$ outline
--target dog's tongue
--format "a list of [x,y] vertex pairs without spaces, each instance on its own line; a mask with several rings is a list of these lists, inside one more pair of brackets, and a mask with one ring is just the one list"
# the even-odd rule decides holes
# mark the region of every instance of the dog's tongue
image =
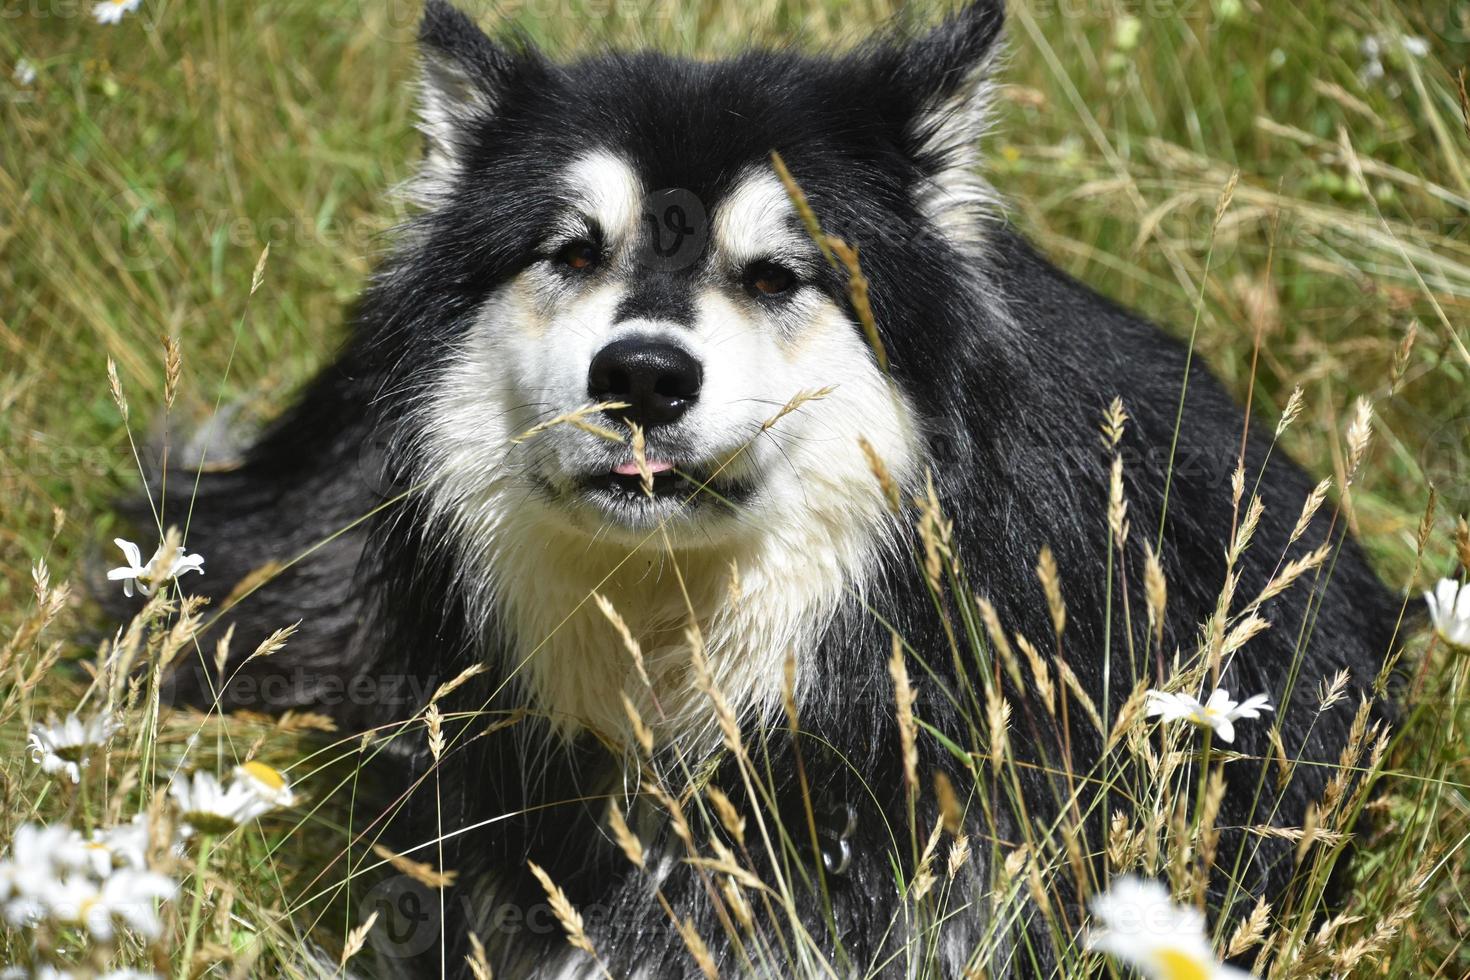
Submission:
[[[636,476],[640,474],[635,461],[630,460],[626,462],[617,464],[613,469],[614,474],[622,476]],[[671,471],[674,467],[671,462],[649,458],[646,464],[653,475]]]

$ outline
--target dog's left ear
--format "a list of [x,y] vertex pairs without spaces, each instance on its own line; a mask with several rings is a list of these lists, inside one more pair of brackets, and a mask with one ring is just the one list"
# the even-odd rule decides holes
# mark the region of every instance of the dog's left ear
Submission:
[[909,41],[891,42],[886,48],[885,82],[899,98],[899,139],[906,152],[917,162],[928,179],[916,191],[920,206],[941,226],[956,232],[972,230],[974,214],[996,197],[979,175],[979,142],[989,126],[994,85],[990,76],[1002,47],[1000,40],[1004,23],[1004,0],[973,0],[922,36]]

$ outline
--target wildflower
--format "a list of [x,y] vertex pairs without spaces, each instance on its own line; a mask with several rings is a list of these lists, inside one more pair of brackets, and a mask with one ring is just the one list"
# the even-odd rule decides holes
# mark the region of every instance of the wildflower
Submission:
[[47,917],[58,923],[84,928],[97,941],[110,942],[116,934],[117,923],[122,923],[139,935],[155,940],[162,934],[162,925],[157,912],[156,901],[172,899],[177,889],[177,884],[163,874],[123,867],[100,879],[88,874],[72,874],[52,884],[43,896]]
[[58,875],[90,866],[90,861],[83,839],[67,825],[43,825],[28,823],[17,828],[11,846],[11,858],[0,863],[0,910],[7,924],[18,927],[33,924],[48,916],[48,897],[54,889]]
[[34,65],[28,58],[19,58],[15,64],[11,79],[20,87],[30,87],[38,76]]
[[1470,586],[1463,586],[1454,579],[1445,578],[1440,581],[1433,593],[1425,592],[1424,597],[1434,629],[1442,640],[1458,650],[1470,651]]
[[294,803],[294,794],[284,776],[276,770],[260,762],[250,762],[236,768],[232,781],[224,787],[214,775],[204,772],[196,772],[191,780],[178,779],[169,785],[169,792],[179,809],[185,825],[182,832],[187,836],[195,832],[220,834],[253,820],[276,808]]
[[73,783],[79,782],[81,768],[87,765],[90,749],[105,744],[118,728],[106,711],[84,723],[73,713],[69,713],[63,721],[57,722],[54,715],[46,725],[33,725],[28,740],[33,762],[39,763],[46,774],[65,771]]
[[107,25],[119,23],[125,15],[134,11],[140,6],[142,0],[101,0],[93,5],[93,15],[97,23]]
[[258,761],[251,761],[235,767],[234,774],[236,780],[249,786],[263,802],[269,803],[273,807],[287,807],[294,804],[294,794],[284,775],[273,767]]
[[1115,880],[1108,892],[1094,897],[1090,905],[1096,923],[1087,940],[1088,947],[1108,954],[1122,963],[1135,968],[1150,980],[1226,980],[1249,977],[1246,973],[1219,963],[1211,948],[1206,935],[1204,917],[1197,909],[1173,904],[1166,888],[1161,883],[1129,876]]
[[1146,693],[1148,717],[1160,716],[1165,721],[1187,721],[1198,726],[1212,729],[1223,742],[1233,742],[1235,732],[1234,722],[1241,719],[1255,719],[1260,717],[1260,711],[1275,710],[1268,704],[1268,694],[1259,694],[1237,704],[1224,689],[1216,689],[1203,704],[1191,695],[1150,690]]
[[1359,78],[1365,85],[1384,79],[1386,72],[1382,58],[1391,47],[1396,46],[1405,54],[1411,57],[1421,59],[1427,56],[1430,50],[1428,42],[1422,37],[1408,35],[1396,37],[1384,35],[1369,35],[1364,37],[1360,45],[1360,52],[1363,62],[1359,72]]
[[166,574],[160,574],[158,567],[164,549],[162,545],[146,563],[141,563],[141,554],[137,545],[120,537],[113,541],[123,552],[128,564],[111,570],[106,574],[109,580],[123,582],[124,595],[131,597],[135,588],[145,596],[150,596],[158,585],[171,581],[191,570],[203,574],[203,557],[197,554],[186,555],[181,548],[174,558]]
[[115,868],[147,869],[147,855],[151,839],[151,831],[145,815],[139,813],[130,823],[94,832],[92,839],[86,843],[87,853],[92,862],[93,872],[99,877],[103,877]]

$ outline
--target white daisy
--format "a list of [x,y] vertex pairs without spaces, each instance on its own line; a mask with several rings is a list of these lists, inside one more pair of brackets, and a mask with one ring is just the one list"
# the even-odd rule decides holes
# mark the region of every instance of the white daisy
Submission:
[[18,86],[28,87],[33,84],[37,76],[37,72],[33,63],[28,58],[21,58],[16,61],[12,75],[12,79]]
[[262,801],[268,803],[273,807],[288,807],[294,805],[295,799],[294,794],[286,777],[278,770],[257,760],[253,760],[236,767],[233,773],[235,780],[249,786]]
[[1203,704],[1191,695],[1150,690],[1146,693],[1147,703],[1146,717],[1160,716],[1164,721],[1187,721],[1198,726],[1210,728],[1225,742],[1234,742],[1234,722],[1241,719],[1255,719],[1260,717],[1260,712],[1273,710],[1266,694],[1255,695],[1237,704],[1224,689],[1216,689]]
[[1457,580],[1446,578],[1440,581],[1433,593],[1426,592],[1423,596],[1428,607],[1433,627],[1443,641],[1456,649],[1470,651],[1470,586],[1462,586]]
[[18,827],[12,841],[10,859],[0,863],[0,913],[11,927],[29,926],[48,916],[49,897],[54,891],[59,875],[91,866],[84,839],[71,828],[63,824],[47,825],[28,823]]
[[86,766],[92,749],[105,744],[118,728],[106,711],[83,723],[75,713],[70,713],[59,723],[53,715],[46,725],[33,725],[27,742],[33,761],[41,765],[43,771],[48,774],[64,771],[74,784],[80,781],[80,769]]
[[177,889],[175,882],[158,872],[122,868],[99,880],[91,875],[73,874],[55,883],[45,898],[49,918],[59,923],[84,928],[98,941],[109,942],[114,938],[119,922],[147,939],[156,939],[162,934],[162,925],[157,912],[157,901],[172,899]]
[[191,781],[180,778],[170,784],[169,792],[182,815],[184,836],[191,836],[193,832],[220,834],[251,821],[274,809],[294,804],[294,794],[284,776],[271,767],[259,762],[250,762],[236,768],[234,777],[226,787],[213,775],[205,772],[196,772]]
[[147,856],[151,840],[151,830],[144,814],[137,814],[130,823],[96,831],[86,845],[87,850],[93,864],[93,873],[102,878],[117,868],[146,869],[148,865]]
[[93,15],[97,23],[107,25],[119,23],[125,15],[134,11],[141,5],[142,0],[101,0],[93,5]]
[[1226,980],[1249,977],[1245,972],[1221,964],[1214,955],[1206,935],[1204,917],[1198,910],[1173,903],[1168,891],[1161,883],[1129,876],[1115,880],[1108,892],[1094,897],[1090,904],[1094,920],[1087,939],[1088,948],[1106,953],[1141,972],[1149,980]]
[[181,548],[171,563],[166,574],[161,574],[158,567],[162,557],[163,545],[159,547],[146,563],[142,563],[140,550],[136,544],[117,537],[114,542],[123,552],[128,564],[111,570],[106,574],[109,580],[123,582],[124,595],[132,597],[135,588],[145,596],[151,596],[155,588],[191,571],[203,573],[203,557],[197,554],[187,555]]

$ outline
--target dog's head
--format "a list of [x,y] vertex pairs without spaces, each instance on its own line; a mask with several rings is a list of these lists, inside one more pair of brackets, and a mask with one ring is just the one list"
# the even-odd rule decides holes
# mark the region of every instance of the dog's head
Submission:
[[[985,123],[986,75],[1002,20],[999,0],[980,0],[916,39],[889,35],[833,58],[756,51],[724,62],[696,62],[649,54],[613,54],[557,65],[524,45],[494,42],[456,9],[430,0],[423,24],[422,128],[429,142],[425,167],[411,189],[427,212],[415,227],[414,248],[459,312],[435,334],[419,440],[436,500],[463,523],[501,522],[509,499],[519,521],[541,516],[589,535],[662,547],[655,528],[692,547],[784,523],[842,526],[872,522],[883,506],[862,440],[902,479],[917,471],[923,433],[913,403],[941,375],[947,339],[915,320],[943,299],[983,247],[988,192],[976,172],[976,142]],[[887,375],[853,308],[848,274],[813,238],[773,166],[772,150],[780,153],[826,231],[856,247],[895,374]]]

